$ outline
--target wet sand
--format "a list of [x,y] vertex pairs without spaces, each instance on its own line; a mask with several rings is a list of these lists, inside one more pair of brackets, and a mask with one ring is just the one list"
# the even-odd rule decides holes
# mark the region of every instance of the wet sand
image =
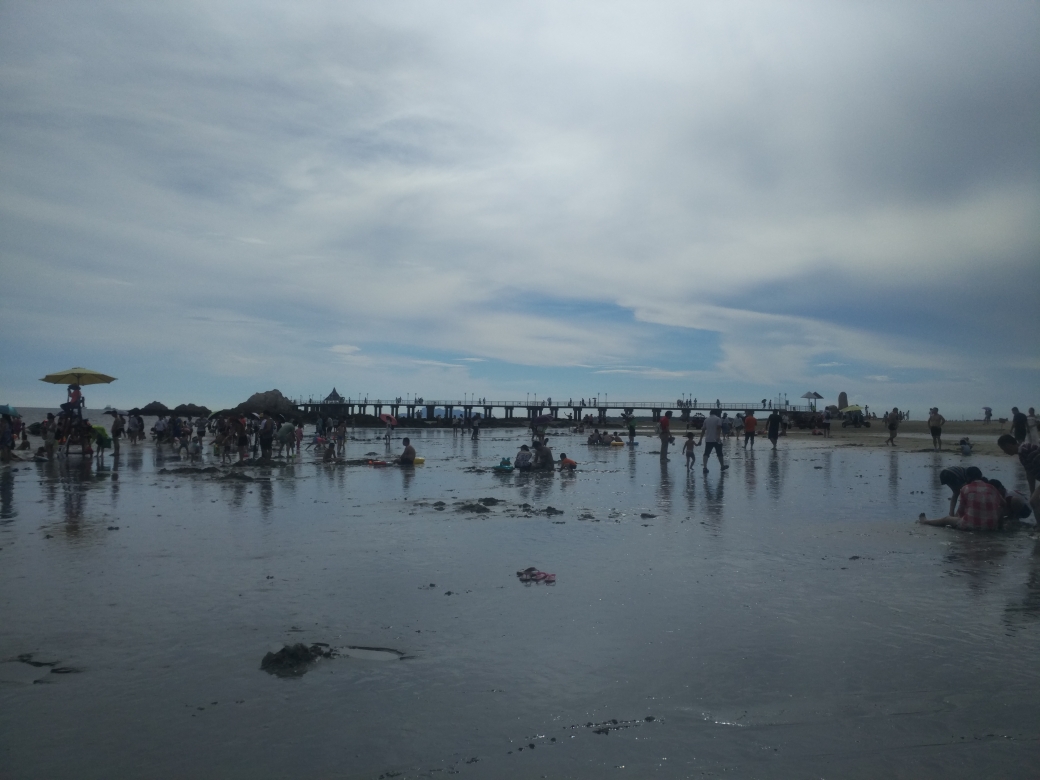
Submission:
[[[837,436],[830,442],[793,432],[774,454],[763,439],[751,454],[727,442],[728,472],[687,473],[677,452],[663,465],[653,438],[631,448],[588,448],[579,436],[554,435],[553,448],[579,461],[577,474],[496,474],[488,469],[523,441],[520,431],[487,431],[477,443],[442,432],[408,432],[427,464],[410,470],[302,463],[273,467],[196,474],[150,444],[129,448],[100,466],[16,463],[0,471],[0,706],[0,775],[15,777],[436,777],[450,772],[477,778],[644,776],[845,777],[1036,776],[1040,714],[1040,543],[1032,530],[987,536],[916,526],[916,514],[945,512],[949,496],[936,477],[943,466],[968,462],[958,454],[913,452],[931,441],[879,452],[874,429]],[[298,677],[281,679],[259,669],[265,653],[296,642],[324,642],[341,651]],[[969,461],[1011,486],[1025,486],[1015,458],[981,455]],[[377,431],[357,431],[345,457],[386,452]],[[556,585],[520,584],[515,572],[531,565],[558,576]],[[27,653],[68,673],[11,659]],[[462,511],[486,498],[486,512]]]

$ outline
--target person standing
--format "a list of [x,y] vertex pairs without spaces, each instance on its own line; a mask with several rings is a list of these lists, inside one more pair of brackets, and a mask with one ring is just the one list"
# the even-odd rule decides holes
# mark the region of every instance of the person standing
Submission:
[[900,415],[898,408],[896,406],[887,416],[887,424],[889,432],[889,438],[885,441],[886,445],[890,445],[894,446],[897,433]]
[[942,427],[946,421],[944,417],[939,412],[938,408],[935,407],[930,410],[930,414],[928,420],[928,424],[932,438],[934,450],[941,450],[941,443]]
[[1020,445],[1025,442],[1028,434],[1028,423],[1026,415],[1020,412],[1017,406],[1012,408],[1011,431],[1012,434]]
[[824,438],[830,438],[831,418],[831,414],[829,409],[825,409],[823,413],[821,426],[823,431]]
[[1038,431],[1038,420],[1034,408],[1030,407],[1028,411],[1027,420],[1028,441],[1034,445],[1040,445],[1040,431]]
[[113,457],[117,457],[120,453],[120,439],[122,438],[126,425],[125,418],[117,412],[114,417],[111,427],[111,435],[113,442]]
[[780,433],[782,418],[777,410],[773,410],[767,419],[767,435],[772,445],[773,450],[777,450],[777,443]]
[[711,452],[715,449],[722,471],[726,470],[729,466],[724,463],[721,444],[722,421],[718,409],[712,409],[703,424],[698,445],[705,441],[703,456],[703,472],[708,473],[708,462]]
[[744,418],[743,424],[744,428],[744,449],[748,449],[749,441],[753,450],[757,424],[757,420],[754,416],[753,411],[748,410]]
[[1035,445],[1028,442],[1019,444],[1013,435],[1005,434],[998,438],[998,445],[1007,455],[1017,455],[1026,475],[1030,493],[1029,503],[1036,518],[1040,518],[1040,475],[1040,445]]
[[659,433],[661,442],[660,457],[661,460],[667,460],[667,456],[668,446],[671,440],[670,423],[672,415],[672,411],[668,410],[661,417],[659,421],[660,431]]

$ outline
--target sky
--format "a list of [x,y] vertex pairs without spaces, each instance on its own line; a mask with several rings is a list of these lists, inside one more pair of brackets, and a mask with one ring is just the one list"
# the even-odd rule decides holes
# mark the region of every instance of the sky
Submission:
[[38,378],[78,364],[119,377],[112,385],[87,388],[88,406],[194,402],[219,409],[273,387],[292,397],[324,397],[334,386],[345,396],[496,399],[565,398],[754,400],[817,391],[833,404],[840,392],[878,411],[896,406],[919,418],[934,404],[952,418],[1040,405],[1040,5],[1036,2],[369,2],[13,2],[0,8],[0,403],[54,407],[65,393]]

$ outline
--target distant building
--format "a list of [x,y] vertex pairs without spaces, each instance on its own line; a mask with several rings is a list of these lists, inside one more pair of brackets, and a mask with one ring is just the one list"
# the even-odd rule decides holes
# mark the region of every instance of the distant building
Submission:
[[337,391],[334,386],[332,391],[324,400],[325,403],[340,403],[345,400]]

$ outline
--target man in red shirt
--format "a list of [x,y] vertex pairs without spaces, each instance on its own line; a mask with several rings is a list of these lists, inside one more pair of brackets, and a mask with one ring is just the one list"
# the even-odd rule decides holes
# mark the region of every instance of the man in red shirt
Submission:
[[757,424],[757,420],[754,416],[752,411],[748,410],[744,418],[744,448],[747,449],[750,440],[751,449],[753,449]]
[[661,445],[660,454],[661,460],[667,460],[667,452],[668,446],[671,441],[670,426],[670,422],[673,412],[669,410],[661,417],[659,421]]

